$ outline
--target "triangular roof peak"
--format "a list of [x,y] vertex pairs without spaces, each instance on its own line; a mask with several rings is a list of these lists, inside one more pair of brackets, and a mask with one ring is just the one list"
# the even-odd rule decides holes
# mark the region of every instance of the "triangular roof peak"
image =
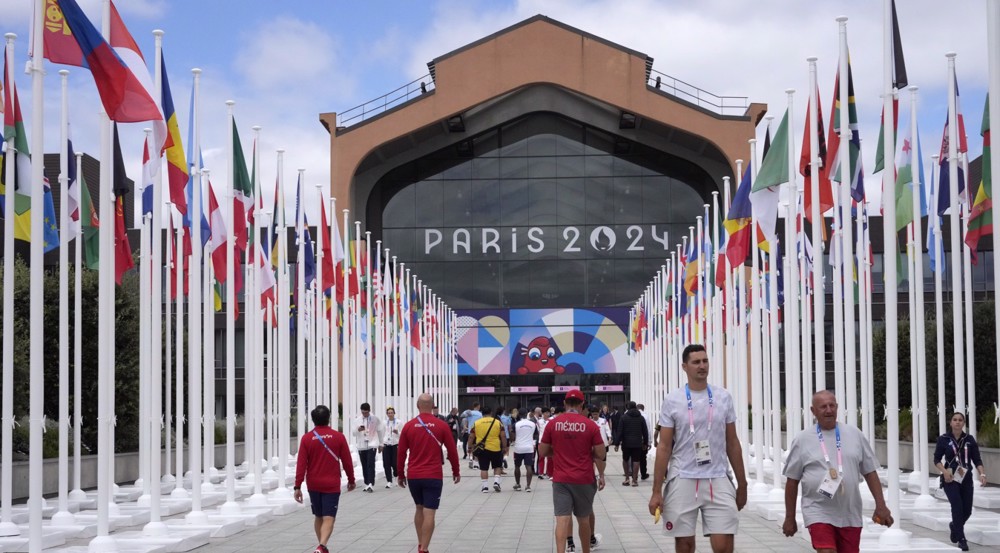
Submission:
[[440,56],[427,63],[432,78],[436,78],[435,67],[437,63],[491,41],[503,35],[515,32],[522,28],[538,22],[547,24],[591,40],[595,41],[633,56],[644,59],[646,63],[647,71],[652,67],[653,58],[643,53],[582,30],[557,20],[541,14],[537,14],[482,38]]

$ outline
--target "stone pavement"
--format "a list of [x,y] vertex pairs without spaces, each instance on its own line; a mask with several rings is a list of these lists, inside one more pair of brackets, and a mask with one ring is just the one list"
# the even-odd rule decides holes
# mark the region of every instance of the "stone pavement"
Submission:
[[[554,551],[551,482],[533,480],[533,493],[515,492],[512,464],[502,482],[502,493],[481,494],[478,472],[462,463],[462,480],[458,486],[446,481],[431,550],[435,552],[476,553],[548,553]],[[416,551],[416,539],[412,524],[413,504],[407,490],[384,488],[384,479],[380,479],[374,494],[367,494],[357,490],[343,495],[330,548],[331,553],[411,553]],[[652,521],[646,510],[652,479],[635,488],[622,486],[621,454],[611,451],[609,457],[607,487],[596,496],[597,531],[604,539],[599,551],[638,553],[673,551],[673,544]],[[315,546],[312,514],[305,509],[225,539],[212,539],[210,544],[194,551],[226,552],[312,552]],[[774,552],[793,553],[813,551],[802,537],[784,538],[777,523],[765,520],[747,508],[741,515],[741,525],[736,540],[736,551],[750,553]],[[945,536],[903,522],[903,529],[913,532],[915,536],[947,540]],[[698,537],[697,551],[711,551],[707,539]],[[972,551],[989,551],[993,548],[971,544]]]

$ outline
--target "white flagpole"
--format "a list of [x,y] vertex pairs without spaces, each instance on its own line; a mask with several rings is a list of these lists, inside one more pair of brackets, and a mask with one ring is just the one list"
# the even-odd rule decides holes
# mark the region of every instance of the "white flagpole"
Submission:
[[[769,286],[769,292],[771,299],[771,305],[769,311],[769,326],[771,363],[770,372],[770,395],[771,447],[770,456],[772,463],[772,488],[770,492],[770,497],[784,496],[781,477],[781,424],[779,364],[779,354],[778,312],[779,307],[777,283],[780,269],[778,262],[781,242],[775,237],[771,252],[768,257],[768,263],[770,271]],[[789,103],[793,94],[789,93]],[[789,178],[794,178],[792,173]]]
[[202,320],[206,312],[214,315],[214,310],[211,306],[211,296],[205,296],[209,306],[203,305],[202,286],[202,199],[200,141],[200,69],[194,67],[192,71],[194,84],[193,118],[193,143],[187,146],[192,149],[194,164],[190,167],[192,187],[190,211],[191,215],[192,251],[189,279],[189,323],[188,327],[189,385],[188,396],[190,420],[189,427],[189,465],[191,476],[191,490],[192,508],[185,518],[190,525],[205,525],[209,519],[202,509],[202,429],[204,425],[202,399],[203,360],[202,355]]
[[848,70],[847,17],[837,17],[839,25],[840,49],[839,64],[842,77],[839,83],[841,133],[840,140],[840,155],[842,180],[839,191],[841,196],[841,223],[838,233],[841,243],[842,290],[844,337],[844,372],[846,388],[846,405],[845,414],[848,424],[857,427],[857,372],[853,281],[854,275],[854,252],[850,208],[852,204],[851,187],[853,176],[850,165],[849,144],[853,132],[849,124],[849,83],[847,77]]
[[[175,251],[170,246],[174,232],[174,223],[171,203],[164,201],[167,228],[165,230],[167,243],[165,267],[168,275],[165,292],[167,296],[164,300],[165,309],[166,331],[164,336],[165,342],[166,356],[164,364],[165,378],[163,384],[164,404],[164,462],[162,482],[171,484],[174,480],[171,469],[171,445],[172,409],[171,394],[173,358],[173,344],[171,340],[173,332],[172,302],[169,297],[171,283],[169,276],[175,269]],[[156,190],[162,190],[159,173],[155,178],[158,180]],[[162,195],[156,195],[153,202],[161,200]]]
[[[965,337],[965,343],[967,358],[968,405],[967,423],[970,433],[974,436],[978,434],[976,396],[976,385],[973,328],[973,294],[971,274],[971,250],[962,239],[961,243],[964,284],[963,289],[964,295]],[[962,238],[968,234],[969,213],[969,204],[962,201]],[[971,185],[968,181],[969,171],[967,156],[960,154],[964,174],[966,178],[966,192],[972,198]]]
[[[151,349],[150,314],[152,300],[150,290],[152,259],[150,249],[150,223],[151,213],[146,213],[144,208],[141,216],[140,249],[140,362],[139,366],[140,380],[140,395],[139,442],[142,446],[139,453],[139,478],[134,484],[142,488],[142,494],[136,501],[137,505],[148,508],[151,500],[149,462],[150,452],[146,446],[149,442],[149,432],[151,371],[150,364]],[[142,183],[139,193],[141,198],[147,185],[151,184],[145,179],[146,171],[144,170]]]
[[[176,235],[175,276],[176,311],[175,356],[176,367],[175,374],[175,383],[176,403],[174,432],[175,440],[175,486],[171,493],[171,497],[180,498],[188,498],[189,494],[183,484],[183,462],[184,386],[184,283],[183,272],[184,264],[183,241],[184,229],[182,224],[175,228]],[[171,215],[172,221],[175,216]]]
[[373,394],[374,389],[372,350],[374,346],[374,337],[372,333],[373,304],[372,291],[373,276],[372,271],[372,256],[371,231],[364,231],[366,253],[363,265],[363,272],[368,275],[367,285],[361,293],[365,294],[366,303],[367,307],[365,311],[363,323],[365,327],[364,332],[367,337],[367,342],[363,349],[364,365],[364,401],[370,402],[374,399]]
[[301,438],[306,432],[306,381],[305,306],[306,302],[305,285],[305,259],[304,208],[302,194],[305,170],[299,168],[296,189],[297,198],[296,237],[297,250],[296,285],[297,294],[296,301],[296,340],[297,424],[296,438]]
[[927,506],[933,505],[935,500],[929,495],[927,436],[928,436],[928,413],[925,320],[925,291],[923,267],[923,249],[921,241],[923,233],[920,207],[923,196],[923,186],[920,168],[922,161],[919,157],[917,119],[917,86],[910,86],[911,98],[911,135],[910,140],[913,153],[911,160],[913,183],[914,272],[912,278],[915,291],[915,316],[911,316],[911,321],[915,323],[916,353],[917,376],[916,383],[917,395],[914,445],[921,443],[921,447],[915,447],[919,454],[914,470],[920,474],[920,495],[917,499],[917,503]]
[[[898,317],[896,285],[897,279],[896,254],[898,250],[895,223],[896,214],[895,201],[895,184],[894,139],[895,119],[893,106],[892,59],[891,0],[884,0],[885,29],[883,34],[884,58],[884,90],[883,105],[885,124],[883,159],[886,165],[883,171],[883,205],[883,251],[885,294],[886,346],[886,367],[898,367]],[[887,432],[888,507],[891,512],[901,515],[899,507],[899,420],[898,373],[894,370],[886,370]],[[883,532],[879,542],[884,545],[897,544],[906,545],[908,538],[897,526]]]
[[235,478],[235,436],[236,414],[235,371],[235,317],[236,302],[235,279],[235,224],[234,207],[235,195],[234,178],[233,111],[234,101],[227,99],[227,134],[231,139],[226,140],[227,166],[227,184],[223,196],[225,218],[227,226],[226,249],[226,280],[225,285],[226,323],[226,500],[219,512],[227,516],[239,515],[242,511],[241,506],[236,501]]
[[[203,484],[203,492],[212,492],[216,489],[211,479],[218,476],[219,472],[216,466],[215,444],[216,408],[216,396],[215,392],[216,376],[215,350],[216,346],[215,323],[215,296],[214,283],[215,279],[214,266],[209,258],[204,265],[204,288],[205,298],[208,304],[204,312],[203,325],[204,354],[203,363],[203,374],[204,392],[203,396],[204,436],[204,468],[205,480]],[[211,172],[207,169],[202,169],[204,181],[211,194],[212,190],[210,176]]]
[[251,337],[251,344],[247,351],[252,353],[244,357],[252,360],[252,373],[245,372],[246,389],[253,392],[251,403],[247,395],[244,404],[253,406],[249,409],[245,407],[245,422],[252,430],[252,446],[248,439],[244,458],[249,459],[254,481],[254,492],[248,501],[248,505],[266,505],[267,501],[263,493],[262,474],[262,460],[266,454],[264,447],[264,379],[262,327],[267,328],[262,319],[260,285],[258,281],[259,264],[268,262],[261,258],[262,202],[262,177],[260,169],[260,126],[253,126],[254,138],[253,160],[253,173],[258,181],[253,183],[254,189],[254,210],[253,239],[248,247],[247,260],[250,290],[245,303],[248,316],[245,336]]
[[951,297],[952,302],[954,366],[955,411],[966,412],[965,350],[963,342],[964,334],[962,296],[963,281],[962,274],[960,232],[960,218],[961,202],[958,197],[958,165],[959,161],[958,144],[957,102],[955,80],[955,53],[948,53],[946,57],[948,61],[948,140],[950,217],[950,244],[952,291]]
[[287,471],[290,443],[290,394],[291,390],[290,371],[289,301],[290,297],[287,252],[288,231],[286,221],[284,185],[284,149],[278,149],[276,166],[279,196],[276,228],[278,232],[278,277],[276,281],[277,314],[278,332],[276,365],[277,369],[277,382],[276,389],[278,404],[277,414],[278,424],[277,462],[278,486],[270,495],[285,501],[292,499],[292,494],[287,485]]
[[[988,72],[989,80],[989,99],[990,117],[989,121],[991,132],[995,129],[1000,129],[1000,0],[988,0],[987,5]],[[1000,153],[993,152],[991,156],[991,173],[994,179],[1000,178]],[[995,313],[995,322],[997,357],[1000,360],[1000,308],[996,308]],[[994,251],[993,260],[994,283],[1000,273],[1000,257]],[[1000,217],[993,215],[993,237],[1000,237]],[[997,379],[1000,384],[1000,364],[997,365]],[[1000,416],[1000,407],[994,403],[995,412]]]
[[790,444],[795,432],[803,428],[801,412],[802,400],[802,367],[794,367],[800,357],[800,293],[799,286],[800,280],[798,248],[798,236],[796,230],[796,225],[799,213],[799,188],[797,184],[793,189],[791,207],[786,224],[786,245],[789,272],[785,284],[785,323],[789,328],[789,340],[786,344],[786,380],[789,391],[786,391],[787,404],[786,413],[787,443]]
[[[755,473],[755,482],[751,491],[758,496],[770,490],[764,480],[763,421],[763,400],[761,312],[759,269],[759,251],[756,232],[757,220],[752,218],[751,241],[752,271],[750,288],[752,297],[750,334],[751,366],[749,386],[750,390],[752,429],[751,434],[753,445]],[[752,176],[755,181],[758,167],[756,145],[756,139],[750,139]]]
[[[74,371],[73,384],[74,388],[73,427],[73,439],[74,455],[73,474],[74,488],[69,494],[69,499],[76,501],[83,501],[87,498],[81,487],[81,438],[82,416],[82,294],[81,290],[82,284],[83,229],[82,222],[84,216],[90,217],[89,213],[84,214],[81,205],[80,210],[80,224],[76,226],[77,234],[75,242],[74,301]],[[83,178],[82,153],[76,153],[76,163],[79,182],[78,187],[84,186]],[[144,468],[146,472],[146,481],[148,484],[148,463]],[[147,410],[145,416],[148,417],[148,400],[144,403]],[[4,523],[0,522],[0,535],[3,535],[2,527]],[[5,489],[9,489],[8,484],[4,483]],[[148,249],[148,239],[144,246]],[[149,360],[147,356],[147,374]],[[8,460],[4,459],[5,467],[7,464]],[[8,389],[5,381],[4,390]],[[146,385],[148,388],[148,373]],[[140,421],[141,425],[147,421]],[[148,270],[148,261],[145,266]]]
[[[934,272],[935,302],[936,336],[936,352],[944,352],[943,297],[942,274],[944,270],[944,258],[941,227],[941,218],[937,209],[940,192],[940,177],[939,154],[932,154],[931,174],[932,178],[932,207],[929,211],[932,218],[933,224],[931,231],[934,235],[936,267]],[[938,435],[943,434],[949,430],[946,420],[947,401],[945,395],[945,355],[937,355],[937,395]]]
[[68,157],[68,70],[60,70],[61,99],[60,146],[60,160],[59,267],[58,271],[59,289],[59,373],[58,470],[58,510],[52,517],[53,526],[72,524],[75,520],[75,516],[69,512],[68,501],[69,470],[68,459],[68,435],[71,428],[69,410],[69,344],[68,255],[69,241],[68,188],[69,184],[68,171],[70,161]]
[[[816,58],[809,58],[810,90],[809,113],[810,127],[809,132],[810,150],[812,157],[810,161],[811,187],[811,196],[813,200],[811,204],[811,229],[812,243],[817,252],[812,267],[813,287],[814,328],[819,330],[813,334],[814,339],[813,348],[815,356],[814,367],[816,376],[814,383],[816,390],[827,389],[827,383],[825,351],[825,312],[826,302],[825,297],[822,254],[824,247],[821,229],[824,222],[820,207],[819,176],[820,166],[818,136],[818,98]],[[846,75],[841,75],[842,80],[846,79]]]
[[[330,366],[331,424],[334,429],[339,428],[340,417],[338,406],[341,401],[340,391],[341,367],[340,357],[342,350],[339,345],[340,338],[339,334],[340,330],[337,324],[340,306],[337,301],[337,293],[336,286],[342,286],[344,279],[335,279],[335,287],[331,289],[331,317],[330,322],[331,330],[329,354]],[[332,230],[338,223],[336,217],[336,198],[330,198],[330,235],[332,240],[334,236]],[[339,270],[335,257],[332,265],[335,272]],[[331,251],[336,252],[337,244],[331,244]]]
[[[14,303],[14,220],[15,186],[6,186],[5,192],[4,235],[4,260],[3,283],[4,296],[3,315],[3,375],[2,440],[2,461],[0,465],[0,523],[0,536],[20,536],[20,530],[13,520],[12,506],[13,458],[12,436],[14,427],[13,402],[13,371]],[[6,32],[5,65],[9,82],[14,82],[12,76],[14,61],[14,42],[17,34]],[[14,163],[6,163],[5,183],[15,182]],[[17,156],[12,141],[5,141],[5,156]]]

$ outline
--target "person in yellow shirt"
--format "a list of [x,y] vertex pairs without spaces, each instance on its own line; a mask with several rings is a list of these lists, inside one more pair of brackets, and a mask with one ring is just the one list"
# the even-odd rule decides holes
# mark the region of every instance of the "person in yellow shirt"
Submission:
[[482,493],[488,493],[488,471],[491,466],[494,471],[494,481],[493,488],[496,493],[501,491],[500,483],[503,460],[508,452],[508,443],[506,435],[503,431],[503,424],[496,418],[492,416],[492,409],[485,405],[482,409],[483,416],[475,422],[470,431],[468,446],[469,450],[476,453],[479,464],[482,488]]

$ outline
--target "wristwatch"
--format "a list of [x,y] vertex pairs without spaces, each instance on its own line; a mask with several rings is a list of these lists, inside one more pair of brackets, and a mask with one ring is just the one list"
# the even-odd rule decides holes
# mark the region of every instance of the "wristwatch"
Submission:
[[301,488],[297,486],[295,487],[293,487],[293,491],[300,491]]

